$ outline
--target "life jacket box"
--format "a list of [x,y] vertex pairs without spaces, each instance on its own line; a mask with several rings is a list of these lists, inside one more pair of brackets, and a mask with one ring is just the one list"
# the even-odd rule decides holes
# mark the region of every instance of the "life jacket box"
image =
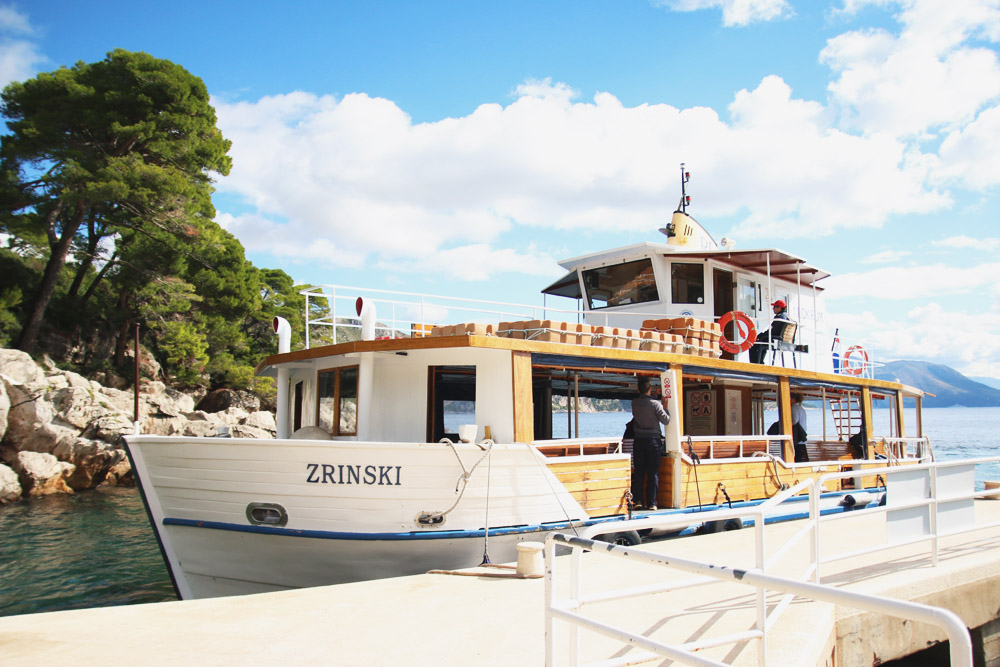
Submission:
[[554,322],[550,320],[543,320],[539,322],[537,330],[529,333],[529,338],[543,342],[565,342],[566,337],[565,333],[565,329],[567,325],[565,322]]
[[592,329],[591,345],[596,346],[611,347],[613,340],[609,331],[606,332],[606,327],[602,326],[593,326]]
[[456,326],[456,333],[464,333],[468,335],[475,335],[484,336],[493,335],[494,331],[493,325],[484,323],[472,322]]
[[578,344],[587,346],[591,345],[593,334],[593,329],[590,325],[582,324],[576,324],[573,333],[576,340],[574,341]]

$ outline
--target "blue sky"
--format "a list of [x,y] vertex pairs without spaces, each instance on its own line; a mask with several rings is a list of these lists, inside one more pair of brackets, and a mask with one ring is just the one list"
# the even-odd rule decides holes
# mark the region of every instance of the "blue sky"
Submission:
[[915,358],[952,366],[968,374],[1000,377],[1000,197],[1000,0],[839,0],[829,3],[788,0],[626,0],[598,2],[313,2],[282,5],[260,2],[34,2],[0,3],[0,84],[76,62],[97,60],[114,47],[139,50],[177,62],[205,80],[232,148],[235,169],[217,183],[218,220],[239,238],[256,265],[282,268],[302,282],[358,285],[536,303],[539,289],[561,273],[555,261],[639,240],[656,241],[678,198],[678,163],[691,169],[692,214],[717,238],[734,238],[739,248],[779,247],[831,272],[827,306],[841,331],[863,339],[880,359]]

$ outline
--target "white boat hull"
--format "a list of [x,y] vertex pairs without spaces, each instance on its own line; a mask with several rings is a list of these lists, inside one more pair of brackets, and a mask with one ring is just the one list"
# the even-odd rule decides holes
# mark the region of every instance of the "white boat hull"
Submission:
[[[180,597],[189,599],[331,584],[479,565],[486,549],[492,562],[515,561],[517,542],[542,539],[549,530],[588,520],[585,512],[546,467],[545,458],[532,447],[522,444],[496,445],[487,450],[473,444],[388,443],[134,436],[125,438],[147,508]],[[252,522],[247,507],[261,503],[282,508],[288,519],[282,526]],[[418,520],[429,515],[443,515],[442,522]]]

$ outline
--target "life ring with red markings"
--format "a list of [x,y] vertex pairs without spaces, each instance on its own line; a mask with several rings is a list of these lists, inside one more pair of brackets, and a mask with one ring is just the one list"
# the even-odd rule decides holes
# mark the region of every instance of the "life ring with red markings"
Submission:
[[[720,348],[727,353],[736,354],[746,351],[753,345],[756,339],[756,331],[754,323],[747,314],[741,311],[731,311],[724,314],[718,322],[724,333],[727,324],[733,323],[735,340],[731,341],[723,335],[719,340]],[[745,332],[745,336],[740,335]]]
[[[862,346],[856,345],[849,347],[843,358],[841,366],[841,373],[851,375],[860,376],[869,365],[869,356]],[[858,358],[851,360],[853,354],[857,354]]]

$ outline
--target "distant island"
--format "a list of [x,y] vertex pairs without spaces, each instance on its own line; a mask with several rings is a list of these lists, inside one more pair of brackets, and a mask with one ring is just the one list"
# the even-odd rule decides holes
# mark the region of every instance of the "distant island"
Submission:
[[[875,369],[875,378],[881,380],[898,381],[935,395],[924,397],[923,407],[949,407],[953,406],[976,407],[1000,407],[1000,380],[992,378],[970,378],[947,366],[920,361],[901,360],[887,363]],[[986,381],[996,384],[991,386]]]

